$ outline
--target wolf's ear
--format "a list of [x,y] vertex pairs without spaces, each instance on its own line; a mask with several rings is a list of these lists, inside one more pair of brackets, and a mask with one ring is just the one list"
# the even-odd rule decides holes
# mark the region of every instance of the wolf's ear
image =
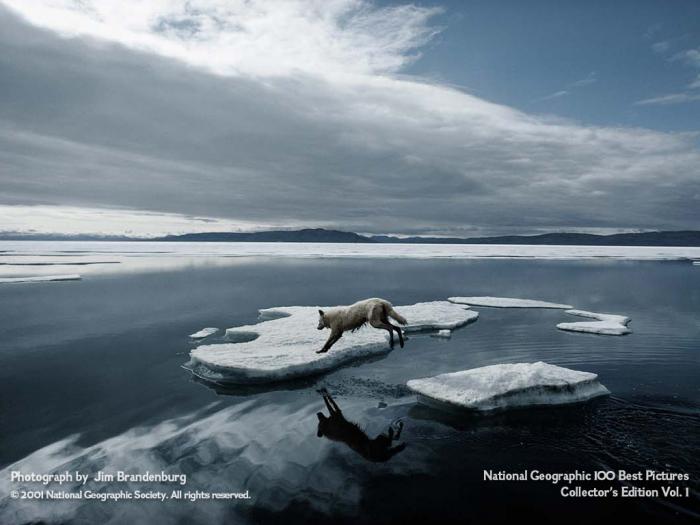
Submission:
[[325,315],[323,310],[319,309],[318,311],[320,316],[323,317]]

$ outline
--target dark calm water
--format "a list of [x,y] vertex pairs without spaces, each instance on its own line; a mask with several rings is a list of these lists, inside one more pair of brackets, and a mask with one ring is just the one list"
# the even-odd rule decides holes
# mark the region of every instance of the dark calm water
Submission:
[[[186,490],[249,491],[251,500],[235,502],[186,501],[124,503],[13,501],[0,492],[0,522],[9,523],[26,521],[142,523],[151,520],[166,523],[449,523],[488,523],[533,517],[545,522],[582,522],[606,518],[692,522],[700,516],[700,269],[685,262],[648,262],[481,260],[298,260],[240,259],[225,267],[199,267],[158,273],[95,275],[78,282],[0,286],[0,468],[44,472],[78,469],[85,472],[126,470],[187,473]],[[559,332],[554,326],[568,317],[562,311],[481,308],[479,321],[455,332],[449,341],[418,334],[384,358],[358,363],[307,381],[218,392],[196,381],[182,367],[192,346],[186,335],[206,326],[227,327],[255,322],[258,308],[288,305],[345,304],[370,296],[384,296],[397,305],[445,298],[452,295],[498,295],[565,302],[582,309],[630,315],[633,334],[621,338]],[[521,411],[485,417],[460,417],[419,406],[404,386],[408,379],[496,363],[540,360],[597,374],[613,396],[575,407]],[[616,469],[689,473],[690,498],[572,499],[559,496],[560,484],[483,481],[483,470],[566,472]],[[407,448],[385,463],[369,462],[343,443],[317,437],[317,412],[325,410],[317,388],[326,387],[349,420],[356,422],[372,437],[400,420]],[[91,485],[96,490],[125,488],[117,483]],[[584,486],[620,486],[611,482]]]

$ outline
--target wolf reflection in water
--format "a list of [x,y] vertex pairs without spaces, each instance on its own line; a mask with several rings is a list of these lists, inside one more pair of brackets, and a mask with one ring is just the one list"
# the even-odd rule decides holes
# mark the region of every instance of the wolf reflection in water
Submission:
[[372,440],[356,423],[346,420],[337,404],[325,388],[318,391],[322,396],[331,416],[326,416],[321,412],[317,412],[318,422],[317,436],[344,443],[364,458],[374,462],[383,462],[387,461],[406,448],[406,443],[401,443],[392,447],[392,443],[399,440],[403,425],[402,421],[398,423],[396,433],[393,426],[390,426],[386,434],[382,433]]

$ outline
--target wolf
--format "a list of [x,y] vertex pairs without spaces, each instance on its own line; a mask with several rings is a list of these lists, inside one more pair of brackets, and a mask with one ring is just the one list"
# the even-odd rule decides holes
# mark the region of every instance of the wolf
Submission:
[[345,307],[339,307],[325,312],[319,309],[319,316],[318,329],[331,328],[331,334],[322,348],[315,353],[322,353],[327,352],[342,336],[344,332],[349,330],[354,331],[368,323],[373,327],[387,330],[390,335],[390,345],[393,350],[394,344],[393,331],[397,332],[401,348],[405,347],[401,329],[389,322],[389,316],[404,326],[408,321],[395,311],[391,303],[383,299],[377,298],[370,298]]
[[406,443],[401,443],[392,447],[393,442],[399,440],[404,423],[399,422],[396,433],[393,426],[390,426],[386,434],[381,434],[372,439],[356,424],[346,420],[340,409],[326,389],[317,390],[323,397],[324,402],[329,411],[330,416],[326,416],[321,412],[317,413],[318,423],[317,436],[344,443],[367,460],[375,462],[385,462],[406,448]]

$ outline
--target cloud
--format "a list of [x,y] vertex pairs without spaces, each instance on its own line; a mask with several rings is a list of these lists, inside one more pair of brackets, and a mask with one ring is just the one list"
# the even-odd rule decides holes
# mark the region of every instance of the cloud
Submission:
[[698,76],[690,83],[688,87],[691,89],[700,89],[700,74],[698,74]]
[[[38,28],[0,10],[0,77],[4,89],[0,102],[0,204],[54,206],[148,212],[151,229],[161,216],[194,216],[239,224],[325,226],[365,232],[472,234],[539,231],[549,228],[686,228],[698,223],[700,155],[693,135],[664,133],[632,128],[595,127],[524,113],[440,84],[394,74],[420,51],[416,46],[435,31],[427,25],[431,12],[408,6],[387,9],[356,1],[308,2],[308,9],[284,7],[281,19],[267,2],[230,3],[239,14],[212,18],[225,3],[155,2],[159,10],[121,22],[113,14],[74,15],[108,25],[101,39],[67,30],[83,24],[66,20],[65,2],[53,1],[64,11],[48,13],[14,3]],[[285,50],[291,34],[285,23],[315,38],[297,54]],[[162,17],[170,19],[177,10],[179,33],[163,37]],[[174,53],[163,42],[174,42]],[[203,18],[191,5],[207,13]]]
[[589,75],[568,85],[567,87],[572,88],[583,87],[597,82],[597,73],[592,71]]
[[669,105],[686,103],[700,100],[700,94],[696,94],[684,92],[682,93],[675,93],[667,94],[656,97],[640,100],[635,102],[635,105]]
[[295,226],[288,224],[264,224],[213,218],[125,209],[46,205],[0,205],[0,232],[31,234],[38,233],[75,235],[79,234],[98,235],[149,237],[181,233],[223,231],[250,231],[274,228],[287,228]]
[[569,91],[565,90],[560,90],[540,98],[536,99],[536,101],[543,101],[550,100],[563,97],[569,94]]
[[662,54],[666,52],[670,49],[671,45],[670,42],[666,41],[660,41],[655,43],[651,46],[653,51],[658,54]]
[[700,48],[695,49],[687,49],[673,55],[670,59],[672,61],[681,61],[690,66],[696,68],[700,68]]
[[[700,94],[692,90],[700,89],[700,75],[698,75],[695,80],[691,81],[682,92],[670,93],[636,101],[634,104],[639,106],[652,105],[673,105],[694,102],[700,100]],[[700,49],[686,49],[671,56],[667,60],[671,62],[682,62],[683,64],[692,68],[700,68]],[[663,51],[667,51],[670,46],[666,46]]]
[[563,97],[569,95],[574,91],[578,89],[592,84],[597,82],[597,76],[596,72],[591,72],[588,76],[568,84],[564,90],[560,90],[540,98],[537,99],[533,102],[545,101]]
[[48,1],[3,0],[33,24],[53,30],[64,36],[85,36],[117,42],[131,48],[181,60],[222,74],[276,76],[299,72],[328,75],[396,72],[418,56],[412,52],[427,42],[438,31],[427,23],[441,9],[404,5],[379,8],[364,0],[154,0],[147,2],[125,2],[118,0],[54,0]]

